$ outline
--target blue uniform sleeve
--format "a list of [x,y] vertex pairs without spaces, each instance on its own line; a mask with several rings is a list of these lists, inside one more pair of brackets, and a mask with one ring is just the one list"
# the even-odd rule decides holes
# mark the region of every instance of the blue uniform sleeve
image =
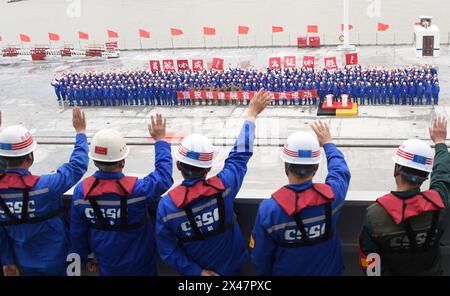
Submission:
[[147,198],[147,200],[151,200],[152,198],[161,196],[163,194],[172,186],[173,182],[172,176],[173,164],[171,153],[170,144],[165,141],[157,141],[155,144],[155,171],[151,173],[142,179],[142,190]]
[[76,206],[73,202],[81,198],[82,194],[82,189],[80,185],[75,188],[75,189],[71,207],[71,216],[70,223],[71,221],[70,231],[71,253],[75,253],[79,255],[81,259],[82,263],[85,263],[89,254],[91,253],[89,242],[89,227],[83,213],[80,211],[80,207]]
[[3,265],[10,265],[14,264],[14,258],[10,240],[8,235],[4,228],[0,225],[0,264]]
[[59,167],[56,173],[45,176],[49,178],[48,185],[50,189],[54,194],[54,196],[60,196],[76,184],[83,176],[87,170],[89,162],[88,153],[89,149],[86,135],[83,133],[78,133],[76,136],[76,141],[75,146],[70,158],[69,162],[64,164]]
[[247,164],[253,153],[253,145],[255,137],[255,125],[253,122],[246,120],[234,145],[227,159],[226,159],[224,168],[218,175],[224,184],[226,188],[230,188],[232,191],[232,196],[236,196],[243,182],[243,180],[247,171]]
[[164,214],[164,207],[162,201],[158,208],[156,224],[156,240],[160,256],[163,262],[177,271],[180,275],[194,275],[198,276],[201,275],[203,268],[187,256],[178,241],[175,233],[170,228],[167,222],[163,222]]
[[346,196],[350,181],[351,175],[343,154],[333,143],[324,144],[324,148],[327,158],[328,174],[326,178],[326,183],[330,185],[333,189],[334,194],[336,199],[339,203],[344,201]]
[[271,275],[272,267],[272,263],[273,253],[276,247],[273,241],[267,232],[262,223],[263,216],[260,206],[256,219],[250,243],[250,247],[253,249],[251,253],[251,259],[256,271],[257,275]]

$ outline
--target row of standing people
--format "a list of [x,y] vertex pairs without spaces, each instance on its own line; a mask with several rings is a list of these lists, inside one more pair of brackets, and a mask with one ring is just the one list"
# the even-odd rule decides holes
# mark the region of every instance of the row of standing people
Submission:
[[177,92],[191,90],[228,91],[256,91],[262,88],[267,91],[280,93],[304,90],[317,90],[317,97],[303,100],[273,100],[272,105],[315,105],[324,101],[325,95],[332,94],[338,99],[343,93],[349,95],[352,100],[360,104],[400,104],[405,105],[438,104],[440,89],[436,68],[430,67],[407,67],[392,69],[363,69],[359,66],[352,68],[344,68],[331,72],[327,70],[317,71],[313,69],[298,69],[274,70],[268,69],[264,72],[253,69],[245,70],[238,68],[230,68],[224,71],[179,72],[155,72],[141,71],[68,73],[52,82],[58,101],[66,101],[71,106],[166,105],[217,104],[248,104],[248,101],[222,101],[178,99]]
[[[270,94],[260,90],[251,101],[246,119],[222,170],[216,176],[208,177],[214,158],[214,147],[206,137],[196,134],[188,135],[175,150],[176,168],[182,173],[183,181],[171,190],[173,164],[170,144],[165,141],[166,121],[159,113],[149,124],[149,134],[155,141],[155,171],[141,179],[123,174],[129,150],[123,137],[115,130],[101,130],[93,138],[89,149],[85,133],[86,123],[83,111],[73,108],[73,125],[77,133],[75,147],[69,162],[60,166],[55,173],[39,176],[30,174],[37,145],[29,131],[19,126],[6,127],[0,133],[0,154],[6,163],[6,169],[0,178],[0,259],[5,275],[66,275],[67,255],[73,253],[81,257],[81,262],[102,275],[156,275],[157,251],[165,263],[183,275],[238,275],[249,255],[233,206],[246,174],[248,161],[252,158],[257,116],[270,104]],[[287,184],[277,190],[260,205],[249,244],[251,259],[259,275],[341,275],[345,272],[337,225],[351,177],[344,155],[333,142],[328,126],[320,121],[312,124],[314,134],[300,131],[289,136],[281,153]],[[430,136],[435,144],[436,153],[433,161],[433,149],[423,141],[416,139],[405,141],[394,154],[396,190],[379,198],[367,211],[360,237],[360,260],[363,270],[372,264],[370,255],[376,253],[381,257],[381,274],[415,274],[438,275],[442,273],[440,243],[445,223],[445,209],[449,204],[450,182],[450,156],[446,145],[447,121],[437,117],[430,129]],[[62,195],[79,181],[87,170],[90,157],[98,171],[78,184],[74,190],[71,208],[70,233],[62,216]],[[322,160],[326,159],[328,173],[323,183],[312,182]],[[148,206],[163,194],[156,211],[156,230],[148,215]],[[431,174],[430,190],[421,191],[420,186]]]

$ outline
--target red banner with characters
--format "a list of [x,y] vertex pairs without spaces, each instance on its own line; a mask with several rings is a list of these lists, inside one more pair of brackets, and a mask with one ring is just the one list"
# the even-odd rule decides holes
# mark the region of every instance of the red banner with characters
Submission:
[[174,71],[175,70],[174,61],[175,60],[163,60],[163,70],[166,72],[170,71]]
[[185,71],[189,70],[189,65],[188,60],[177,60],[177,63],[178,71]]
[[346,61],[346,65],[357,65],[358,63],[358,57],[357,53],[350,53],[345,55]]
[[220,58],[213,58],[212,63],[212,64],[211,68],[217,70],[223,70],[224,68],[223,69],[224,64],[224,60]]
[[192,69],[195,71],[203,71],[204,69],[204,64],[202,59],[193,59],[192,62]]
[[150,67],[151,71],[156,72],[160,71],[161,69],[160,65],[160,61],[158,60],[150,60]]
[[324,58],[325,69],[330,70],[336,69],[338,68],[337,63],[336,57],[328,57]]
[[308,68],[314,68],[315,62],[315,57],[313,56],[304,56],[303,59],[303,67]]
[[284,67],[287,68],[295,68],[296,66],[296,56],[285,56],[284,59]]
[[[188,91],[177,91],[177,96],[179,100],[191,99],[192,100],[219,100],[223,101],[232,100],[251,100],[257,91],[219,91],[197,90],[190,90]],[[312,90],[303,90],[288,92],[272,92],[272,100],[289,100],[302,99],[317,98],[317,89]]]
[[269,68],[275,70],[281,69],[281,57],[270,57],[269,60]]

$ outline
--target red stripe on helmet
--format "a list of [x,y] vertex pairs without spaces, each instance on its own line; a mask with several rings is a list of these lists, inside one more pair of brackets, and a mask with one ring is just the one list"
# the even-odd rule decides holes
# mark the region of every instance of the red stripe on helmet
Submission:
[[18,143],[12,144],[12,150],[18,150],[26,148],[32,145],[33,144],[33,140],[32,136],[30,136],[25,140],[23,141]]

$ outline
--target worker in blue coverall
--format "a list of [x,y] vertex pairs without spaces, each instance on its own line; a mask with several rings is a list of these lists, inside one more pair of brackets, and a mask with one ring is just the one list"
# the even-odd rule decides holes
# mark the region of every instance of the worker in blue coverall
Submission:
[[439,96],[440,88],[439,83],[437,80],[435,83],[434,81],[433,88],[433,94],[434,104],[437,105],[439,100]]
[[387,87],[386,83],[382,83],[381,88],[381,92],[380,90],[381,96],[381,104],[385,105],[387,102]]
[[364,105],[366,95],[366,91],[365,90],[366,87],[363,81],[362,83],[361,81],[359,91],[360,105]]
[[397,106],[400,102],[400,87],[399,82],[395,82],[394,86],[393,87],[394,102]]
[[392,83],[389,83],[388,88],[388,93],[389,103],[391,106],[394,102],[394,87]]
[[402,105],[406,105],[407,103],[408,90],[408,86],[407,86],[406,82],[403,82],[400,88],[401,103]]
[[81,86],[77,85],[75,85],[74,88],[74,97],[77,103],[77,106],[81,106],[82,104],[82,93]]
[[413,82],[410,82],[409,88],[408,89],[409,105],[413,105],[415,104],[415,100],[416,90],[415,86]]
[[175,154],[177,160],[177,167],[182,173],[184,181],[161,199],[158,207],[156,223],[156,232],[158,248],[162,261],[183,275],[240,275],[241,268],[248,256],[243,238],[233,210],[234,201],[243,182],[247,169],[247,164],[253,153],[253,143],[255,136],[255,119],[270,103],[270,94],[261,90],[252,98],[248,111],[248,116],[222,170],[213,178],[205,179],[212,166],[213,160],[213,147],[208,139],[198,134],[192,134],[184,139]]
[[60,83],[56,78],[51,84],[54,88],[55,93],[57,97],[57,101],[61,101],[62,96],[61,95],[61,88],[62,88]]
[[83,112],[77,108],[73,108],[73,125],[77,133],[75,147],[69,162],[60,166],[55,173],[39,176],[32,175],[29,170],[34,160],[33,152],[37,145],[30,134],[25,128],[18,126],[12,126],[4,129],[0,134],[0,156],[7,162],[7,168],[0,178],[0,260],[3,266],[4,275],[66,275],[66,261],[69,250],[69,238],[67,224],[62,216],[63,212],[62,195],[79,181],[88,168],[88,145],[85,133],[86,123]]
[[372,103],[377,104],[381,104],[381,88],[379,83],[377,83],[379,82],[375,83],[374,90],[374,102]]
[[425,91],[426,103],[427,105],[431,105],[432,103],[431,99],[432,101],[433,88],[431,82],[432,81],[427,81],[425,87]]
[[67,92],[66,90],[68,100],[69,102],[69,106],[74,106],[74,99],[75,101],[74,95],[74,91],[73,87],[69,86],[68,88],[67,86]]
[[[343,154],[332,141],[329,129],[327,125],[319,121],[314,123],[312,127],[318,138],[307,132],[298,132],[291,135],[288,139],[281,154],[281,158],[285,163],[285,170],[289,183],[274,193],[272,197],[262,202],[259,208],[250,243],[252,250],[251,258],[256,270],[259,275],[319,275],[323,276],[342,275],[344,270],[340,239],[337,231],[337,227],[340,211],[344,203],[351,176]],[[322,159],[321,145],[324,149],[327,161],[328,173],[324,184],[313,183],[313,178]]]
[[[161,115],[157,114],[155,120],[152,115],[149,133],[155,141],[155,170],[142,179],[126,176],[122,173],[129,150],[123,138],[117,131],[109,129],[100,131],[94,136],[89,155],[99,170],[92,176],[84,180],[75,188],[71,214],[71,228],[70,233],[72,252],[79,254],[83,263],[88,263],[89,270],[94,271],[99,270],[100,275],[156,275],[156,265],[157,259],[155,242],[153,236],[154,231],[153,224],[148,216],[148,208],[153,199],[159,197],[167,191],[173,183],[172,175],[172,161],[170,144],[163,140],[166,134],[165,121]],[[88,261],[88,256],[92,251],[95,257],[95,261]]]
[[423,98],[425,90],[424,86],[423,86],[422,82],[419,82],[419,83],[416,89],[416,93],[418,101],[418,104],[421,105],[423,104]]

